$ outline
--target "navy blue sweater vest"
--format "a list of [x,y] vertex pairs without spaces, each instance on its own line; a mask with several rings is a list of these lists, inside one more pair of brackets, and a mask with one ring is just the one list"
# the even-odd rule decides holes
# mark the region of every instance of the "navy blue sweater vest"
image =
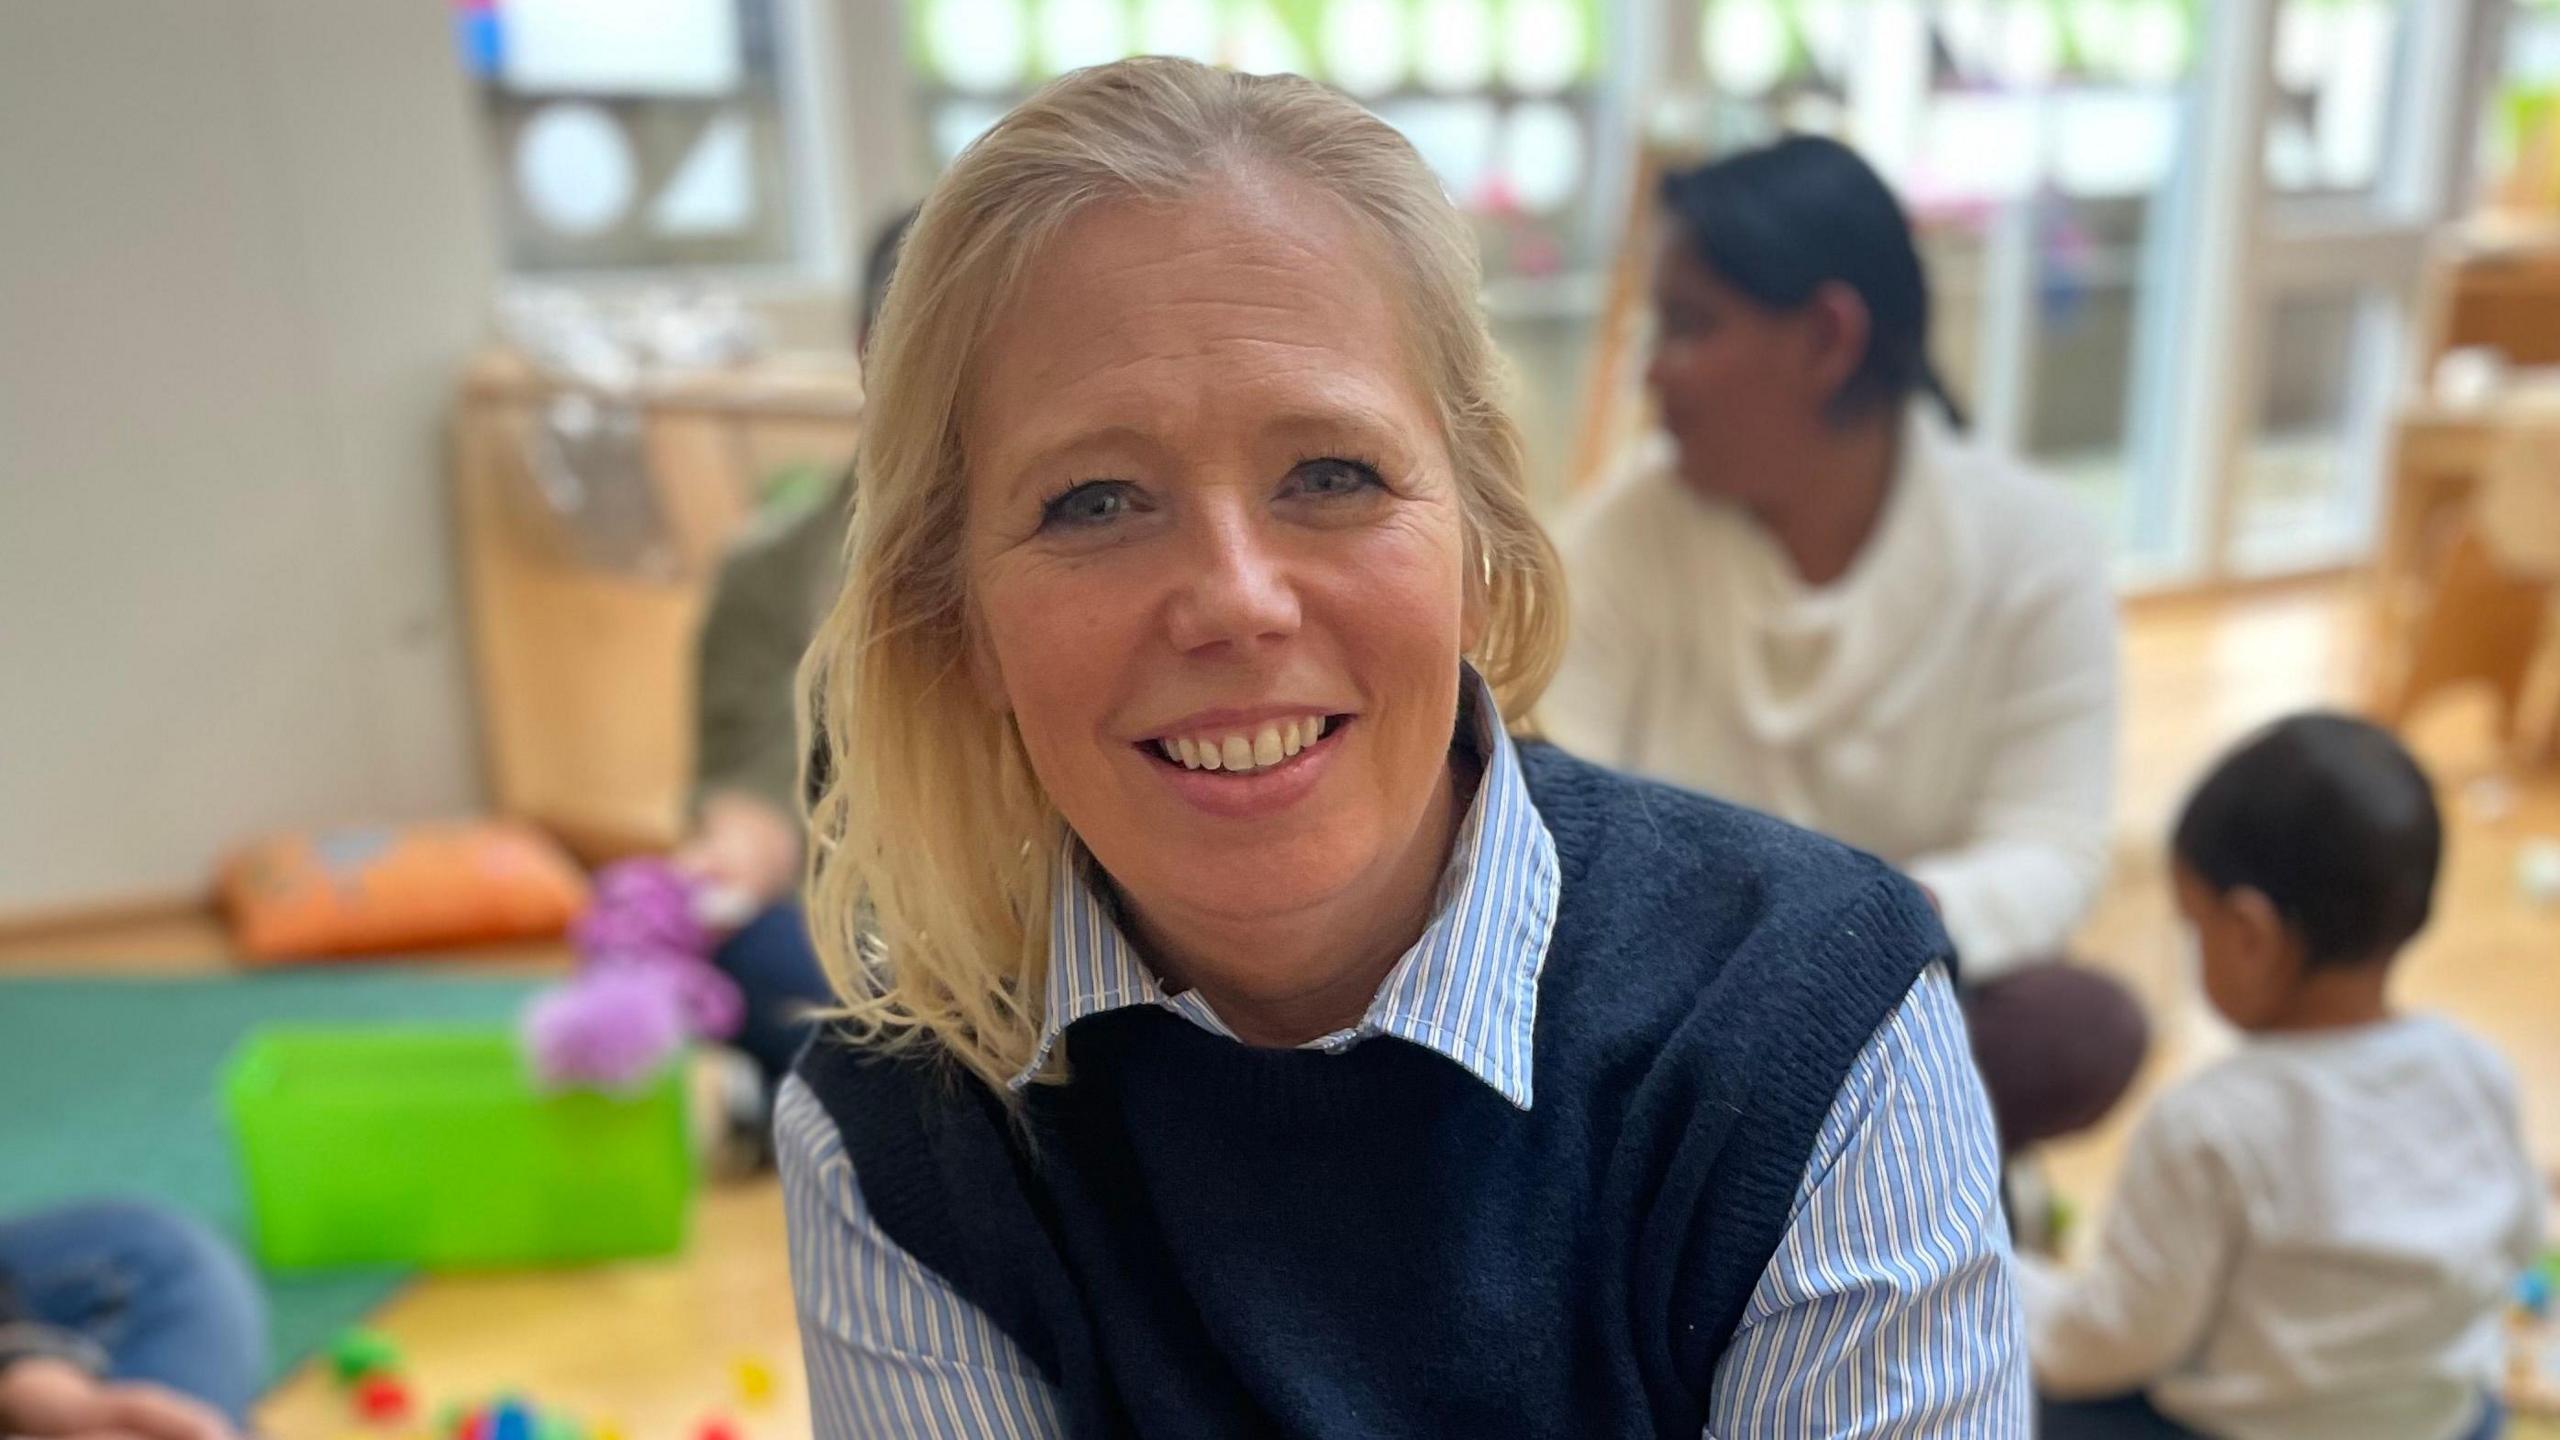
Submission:
[[1785,1228],[1817,1134],[1846,1072],[1946,940],[1917,889],[1871,859],[1756,814],[1607,772],[1536,744],[1521,751],[1533,798],[1558,845],[1563,897],[1537,1000],[1532,1109],[1523,1113],[1450,1059],[1392,1037],[1335,1054],[1245,1048],[1151,1005],[1091,1016],[1068,1031],[1073,1080],[1032,1089],[1018,1118],[949,1064],[880,1057],[823,1039],[805,1054],[800,1072],[839,1126],[867,1204],[887,1233],[1012,1337],[1057,1389],[1073,1437],[1699,1436],[1715,1367]]

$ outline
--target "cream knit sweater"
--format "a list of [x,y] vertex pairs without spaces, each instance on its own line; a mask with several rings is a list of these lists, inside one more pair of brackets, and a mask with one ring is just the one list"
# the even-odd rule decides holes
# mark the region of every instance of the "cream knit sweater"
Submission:
[[1573,619],[1568,657],[1538,716],[1550,737],[1590,758],[1717,795],[1825,832],[1900,866],[1934,892],[1970,982],[2057,952],[2095,897],[2107,862],[2117,696],[2115,603],[2104,550],[2093,529],[2059,488],[1968,446],[1915,406],[1899,471],[1875,534],[1844,577],[1821,589],[1804,586],[1775,542],[1741,510],[1700,498],[1677,481],[1662,439],[1564,527]]

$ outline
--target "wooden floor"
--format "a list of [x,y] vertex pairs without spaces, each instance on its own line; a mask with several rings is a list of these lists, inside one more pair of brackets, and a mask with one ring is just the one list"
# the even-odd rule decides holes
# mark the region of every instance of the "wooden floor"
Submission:
[[[384,1310],[378,1322],[402,1344],[429,1402],[511,1392],[612,1424],[629,1440],[690,1440],[706,1415],[728,1414],[748,1440],[807,1434],[776,1187],[770,1179],[713,1189],[703,1204],[693,1245],[680,1261],[564,1274],[421,1281]],[[2333,582],[2215,601],[2176,600],[2136,605],[2125,634],[2128,701],[2121,770],[2120,856],[2114,878],[2078,949],[2128,979],[2150,1002],[2161,1032],[2145,1090],[2188,1071],[2229,1043],[2198,1002],[2166,891],[2159,841],[2189,782],[2219,749],[2263,720],[2297,708],[2349,701],[2360,665],[2353,591]],[[2504,769],[2483,712],[2456,701],[2414,722],[2412,739],[2439,779],[2453,835],[2435,925],[2408,962],[2402,994],[2407,1002],[2448,1012],[2501,1044],[2526,1085],[2530,1133],[2541,1157],[2560,1163],[2560,907],[2532,905],[2515,884],[2517,846],[2531,836],[2560,836],[2560,773],[2519,778]],[[145,970],[200,969],[221,963],[220,933],[204,920],[180,917],[137,926],[0,942],[0,969],[67,962]],[[355,1429],[329,1385],[308,1374],[283,1387],[262,1414],[276,1440],[335,1440]],[[2092,1213],[2103,1204],[2131,1113],[2048,1157],[2054,1182]],[[763,1410],[738,1409],[731,1375],[741,1357],[771,1365],[782,1381],[775,1402]],[[2560,1429],[2516,1432],[2560,1440]]]

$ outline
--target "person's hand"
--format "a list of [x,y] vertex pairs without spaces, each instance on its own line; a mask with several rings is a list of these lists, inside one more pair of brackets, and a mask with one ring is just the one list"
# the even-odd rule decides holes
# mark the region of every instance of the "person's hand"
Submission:
[[49,1440],[238,1440],[236,1433],[220,1414],[200,1402],[153,1384],[101,1382],[74,1364],[39,1355],[21,1359],[0,1368],[0,1432]]
[[677,866],[746,897],[758,911],[783,899],[797,887],[801,870],[801,828],[797,821],[763,800],[741,793],[716,791],[705,798],[697,832],[675,851]]

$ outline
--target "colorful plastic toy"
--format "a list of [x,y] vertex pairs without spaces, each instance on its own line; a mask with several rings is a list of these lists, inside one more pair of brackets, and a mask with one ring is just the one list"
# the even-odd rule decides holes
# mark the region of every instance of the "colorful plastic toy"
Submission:
[[708,961],[720,938],[706,917],[716,904],[706,888],[665,861],[645,858],[611,865],[595,877],[592,903],[569,932],[583,962],[575,978],[536,997],[522,1020],[526,1049],[540,1082],[551,1088],[584,1087],[629,1093],[665,1069],[690,1039],[726,1040],[738,1032],[745,1014],[738,986]]
[[381,1425],[394,1425],[408,1421],[413,1409],[413,1399],[408,1387],[394,1374],[376,1372],[363,1378],[356,1387],[355,1402],[358,1413],[369,1422]]
[[2554,1249],[2544,1255],[2520,1277],[2515,1294],[2516,1305],[2537,1321],[2552,1318],[2556,1298],[2560,1298],[2560,1249]]
[[531,1412],[520,1402],[510,1399],[500,1401],[491,1408],[488,1440],[534,1440],[534,1426]]
[[396,1372],[401,1366],[400,1352],[390,1340],[377,1332],[361,1328],[352,1328],[341,1333],[333,1342],[330,1349],[330,1362],[338,1382],[343,1386],[353,1386],[370,1376]]
[[772,1367],[753,1357],[741,1357],[733,1363],[733,1377],[741,1402],[749,1408],[759,1408],[770,1404],[773,1400],[776,1383]]
[[[680,1071],[668,1066],[638,1095],[544,1094],[528,1076],[517,1038],[508,1027],[274,1025],[253,1033],[230,1060],[224,1084],[236,1155],[249,1194],[256,1251],[268,1266],[280,1271],[372,1263],[452,1270],[562,1264],[673,1252],[683,1243],[697,1182]],[[394,1355],[364,1359],[361,1365],[398,1363]]]
[[704,1420],[696,1430],[694,1440],[743,1440],[740,1431],[724,1417],[714,1415]]

